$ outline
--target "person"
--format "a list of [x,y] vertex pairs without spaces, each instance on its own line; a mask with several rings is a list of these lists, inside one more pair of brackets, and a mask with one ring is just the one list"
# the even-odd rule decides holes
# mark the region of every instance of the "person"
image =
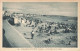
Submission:
[[67,45],[71,45],[71,41],[69,41]]
[[3,36],[5,34],[5,30],[3,28]]
[[46,40],[43,41],[47,44],[50,44],[52,39],[52,37],[51,37]]
[[32,31],[31,34],[31,39],[33,39],[34,35],[34,31]]
[[51,28],[50,24],[48,27],[48,30],[52,29]]

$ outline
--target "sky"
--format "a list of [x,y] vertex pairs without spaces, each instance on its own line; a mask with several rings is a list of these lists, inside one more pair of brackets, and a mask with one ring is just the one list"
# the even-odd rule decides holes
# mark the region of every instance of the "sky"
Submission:
[[76,2],[3,2],[3,8],[6,8],[3,10],[7,10],[15,12],[29,13],[34,14],[39,14],[52,15],[57,15],[70,16],[76,16],[77,18],[78,14],[78,10],[77,12],[78,8],[78,3]]

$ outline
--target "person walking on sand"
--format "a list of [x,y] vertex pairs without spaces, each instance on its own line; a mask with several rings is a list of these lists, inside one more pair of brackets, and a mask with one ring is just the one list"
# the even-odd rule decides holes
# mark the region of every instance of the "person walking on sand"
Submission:
[[31,39],[33,39],[34,35],[34,31],[32,31],[31,34]]

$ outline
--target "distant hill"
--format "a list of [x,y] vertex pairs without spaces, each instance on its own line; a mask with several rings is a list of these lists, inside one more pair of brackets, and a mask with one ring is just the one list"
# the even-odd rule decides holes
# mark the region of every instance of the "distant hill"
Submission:
[[61,20],[61,18],[65,20],[69,20],[67,19],[72,20],[77,20],[77,17],[68,16],[56,15],[41,15],[44,17],[56,18],[60,18]]

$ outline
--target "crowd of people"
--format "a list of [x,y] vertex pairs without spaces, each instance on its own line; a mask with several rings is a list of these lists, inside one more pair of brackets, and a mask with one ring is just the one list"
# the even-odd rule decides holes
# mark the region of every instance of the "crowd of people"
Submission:
[[[32,27],[33,28],[32,33],[31,31],[32,37],[33,37],[35,33],[41,33],[49,35],[57,34],[62,33],[77,33],[77,25],[75,24],[70,24],[62,22],[55,22],[43,21],[39,19],[35,19],[29,20],[27,18],[24,25],[27,27],[28,25],[28,27]],[[34,33],[33,34],[33,32],[34,32]]]

